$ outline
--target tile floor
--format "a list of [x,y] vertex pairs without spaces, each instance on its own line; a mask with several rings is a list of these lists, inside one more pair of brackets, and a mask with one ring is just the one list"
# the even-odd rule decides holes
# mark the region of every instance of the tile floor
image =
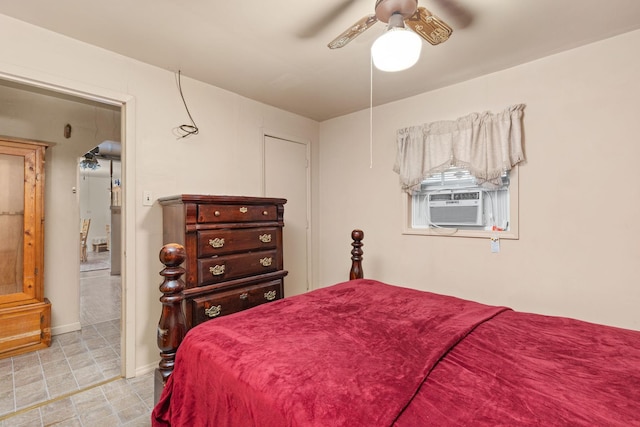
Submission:
[[[0,360],[0,427],[37,426],[150,426],[150,412],[153,405],[153,373],[127,380],[120,377],[120,276],[110,276],[110,269],[81,272],[81,331],[53,336],[51,347],[39,351]],[[109,252],[99,253],[89,252],[89,261],[98,264],[108,258]]]

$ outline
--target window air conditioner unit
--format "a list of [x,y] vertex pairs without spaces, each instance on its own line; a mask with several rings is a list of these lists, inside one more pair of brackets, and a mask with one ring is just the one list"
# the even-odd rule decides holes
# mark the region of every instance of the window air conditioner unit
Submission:
[[438,225],[477,226],[484,226],[483,203],[482,190],[459,190],[454,191],[433,192],[428,195],[428,205],[429,219],[431,223]]

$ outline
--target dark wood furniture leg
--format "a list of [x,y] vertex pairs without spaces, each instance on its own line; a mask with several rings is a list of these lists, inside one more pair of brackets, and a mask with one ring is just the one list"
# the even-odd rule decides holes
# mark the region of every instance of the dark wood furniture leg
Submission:
[[362,230],[357,229],[352,231],[351,236],[353,241],[351,245],[353,248],[351,252],[352,256],[352,264],[349,277],[350,280],[359,279],[363,279],[362,259],[363,253],[362,248],[363,244],[362,241],[364,234]]
[[180,265],[186,260],[186,253],[184,247],[178,244],[168,244],[162,247],[159,256],[160,261],[165,267],[159,274],[165,278],[159,288],[163,295],[159,298],[162,304],[162,310],[157,330],[157,343],[160,350],[161,359],[155,373],[154,390],[154,401],[158,401],[163,388],[174,367],[176,353],[179,346],[186,333],[186,323],[182,305],[183,297],[182,292],[185,286],[184,282],[181,277],[186,272]]

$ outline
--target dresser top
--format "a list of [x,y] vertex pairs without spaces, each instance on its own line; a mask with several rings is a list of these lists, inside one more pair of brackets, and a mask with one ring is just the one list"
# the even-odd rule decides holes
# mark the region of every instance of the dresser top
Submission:
[[166,205],[180,203],[218,204],[245,204],[249,205],[272,204],[284,204],[288,201],[283,198],[255,197],[247,196],[210,195],[180,194],[182,195],[177,195],[159,198],[158,201],[161,205]]

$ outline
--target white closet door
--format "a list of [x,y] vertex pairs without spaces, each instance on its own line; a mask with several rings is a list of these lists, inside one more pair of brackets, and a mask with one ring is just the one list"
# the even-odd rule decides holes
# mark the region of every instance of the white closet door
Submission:
[[284,269],[289,272],[284,281],[285,296],[292,296],[306,292],[309,288],[308,244],[309,240],[309,203],[308,144],[286,140],[265,135],[264,148],[264,180],[266,197],[279,197],[288,199],[284,209],[283,247]]

